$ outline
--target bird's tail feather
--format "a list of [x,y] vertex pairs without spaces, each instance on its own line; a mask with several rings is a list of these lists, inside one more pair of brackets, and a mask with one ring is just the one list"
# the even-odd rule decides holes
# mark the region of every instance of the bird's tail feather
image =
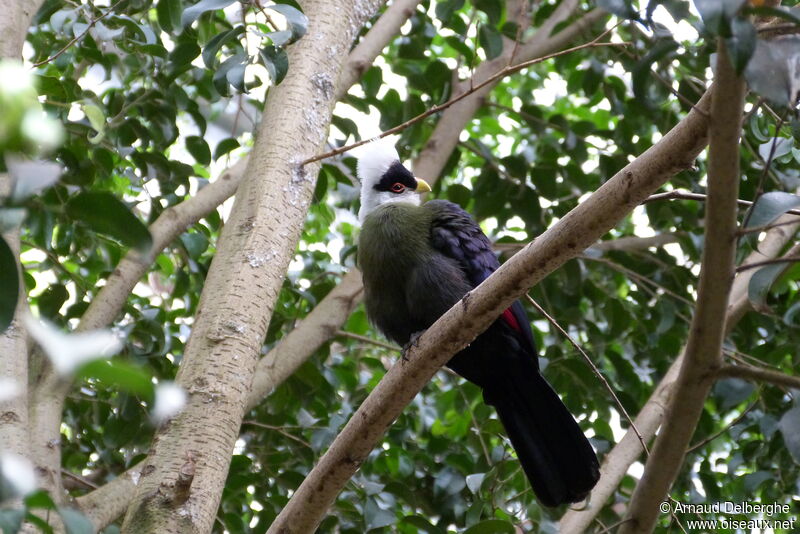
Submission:
[[522,372],[506,374],[502,384],[494,384],[484,389],[484,396],[488,404],[494,405],[527,477],[540,502],[548,507],[567,503],[579,502],[586,497],[599,478],[599,468],[596,456],[589,442],[566,407],[538,370],[526,369]]

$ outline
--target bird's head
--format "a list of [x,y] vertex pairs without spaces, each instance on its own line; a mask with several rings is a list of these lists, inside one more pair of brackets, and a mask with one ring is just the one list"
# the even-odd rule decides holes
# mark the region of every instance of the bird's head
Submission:
[[415,177],[401,162],[397,153],[392,143],[385,139],[378,139],[363,146],[357,153],[357,173],[361,186],[361,207],[359,213],[359,218],[362,222],[368,214],[381,205],[390,202],[404,202],[420,205],[420,193],[432,191],[429,184],[423,180]]

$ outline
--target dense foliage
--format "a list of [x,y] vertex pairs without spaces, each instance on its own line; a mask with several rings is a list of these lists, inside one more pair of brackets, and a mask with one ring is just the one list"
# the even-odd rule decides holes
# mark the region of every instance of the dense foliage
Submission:
[[[24,198],[6,199],[1,222],[20,221],[24,289],[33,312],[65,332],[73,329],[128,249],[146,249],[151,239],[145,228],[166,209],[181,203],[248,151],[253,122],[270,90],[291,67],[284,49],[305,33],[305,19],[292,2],[273,6],[205,0],[193,7],[179,0],[124,0],[108,5],[48,0],[35,19],[24,53],[43,110],[63,126],[63,143],[42,147],[18,133],[1,140],[8,170],[23,153],[56,162],[64,170],[56,184],[43,183]],[[755,48],[755,31],[743,17],[708,13],[682,0],[629,4],[621,0],[601,3],[616,14],[586,32],[585,42],[613,26],[610,37],[629,46],[588,48],[537,64],[500,81],[468,127],[434,188],[434,197],[450,199],[472,212],[505,255],[532,240],[677,124],[708,85],[715,34],[729,33],[736,53]],[[443,370],[405,411],[333,506],[321,532],[516,532],[554,532],[562,511],[539,507],[491,409],[483,403],[478,389]],[[670,235],[671,245],[615,251],[598,244],[545,279],[529,293],[584,348],[629,414],[636,414],[684,346],[693,309],[702,244],[704,204],[698,200],[664,199],[644,204],[606,237]],[[125,337],[124,349],[107,364],[81,366],[64,411],[61,441],[64,469],[88,480],[88,484],[67,478],[72,495],[81,495],[139,462],[151,443],[155,385],[174,380],[228,204],[191,227],[159,254],[112,325]],[[263,533],[350,415],[400,354],[384,345],[359,306],[338,334],[246,417],[218,514],[218,531]],[[530,37],[498,1],[422,1],[402,30],[336,109],[329,142],[336,147],[404,122],[453,96],[453,81],[500,53],[505,39]],[[730,378],[717,382],[702,418],[684,469],[671,495],[681,502],[739,501],[797,503],[800,454],[797,396],[785,388]],[[357,194],[352,157],[324,162],[302,236],[263,345],[265,354],[311,310],[355,263]],[[780,192],[739,216],[765,223],[799,203],[793,194],[800,185],[800,123],[787,105],[750,93],[742,146],[741,199],[755,201],[766,192]],[[749,288],[756,307],[741,320],[726,343],[726,358],[790,372],[799,365],[798,266],[764,267]],[[616,402],[568,340],[529,305],[544,372],[589,435],[601,458],[629,425]],[[423,147],[438,121],[436,114],[402,131],[398,143],[402,156],[412,159]],[[598,526],[617,523],[641,471],[633,468],[599,517]],[[704,193],[705,160],[702,155],[693,167],[675,176],[665,189]],[[13,309],[12,252],[0,242],[1,293]],[[531,9],[534,28],[551,15],[558,2],[539,2]],[[755,234],[741,237],[739,259],[757,248]],[[43,172],[44,164],[17,172],[18,180]],[[49,506],[40,494],[28,500],[30,506]],[[786,24],[798,23],[795,10],[785,15]],[[593,8],[588,3],[562,26]],[[14,118],[4,113],[0,135]]]

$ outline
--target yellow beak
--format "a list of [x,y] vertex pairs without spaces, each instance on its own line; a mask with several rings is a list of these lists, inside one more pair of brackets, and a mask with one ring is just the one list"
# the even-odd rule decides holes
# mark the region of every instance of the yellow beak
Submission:
[[417,183],[416,192],[420,194],[422,193],[431,192],[432,190],[430,185],[424,180],[420,178],[415,177],[415,179]]

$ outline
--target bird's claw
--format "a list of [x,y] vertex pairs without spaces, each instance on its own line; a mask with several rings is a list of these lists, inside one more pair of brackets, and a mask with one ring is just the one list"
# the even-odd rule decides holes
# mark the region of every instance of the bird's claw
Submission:
[[409,360],[407,354],[408,351],[412,348],[417,348],[419,339],[424,332],[424,330],[411,333],[410,339],[403,347],[401,353],[402,359],[405,363]]

